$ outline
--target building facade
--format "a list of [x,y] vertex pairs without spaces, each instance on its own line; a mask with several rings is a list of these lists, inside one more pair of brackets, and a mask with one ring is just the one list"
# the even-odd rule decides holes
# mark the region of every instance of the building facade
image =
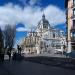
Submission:
[[42,18],[38,23],[36,30],[33,32],[34,31],[29,32],[28,36],[26,37],[24,42],[23,43],[25,51],[25,52],[30,53],[37,53],[38,54],[47,52],[45,53],[52,53],[50,54],[54,53],[53,54],[58,51],[64,52],[63,51],[65,50],[63,48],[66,44],[66,40],[64,34],[64,32],[62,30],[56,29],[53,27],[51,27],[48,21],[49,20],[46,20],[44,13],[42,17]]
[[68,50],[67,51],[68,53],[75,49],[75,0],[65,0],[66,14],[66,20],[67,34],[67,46]]

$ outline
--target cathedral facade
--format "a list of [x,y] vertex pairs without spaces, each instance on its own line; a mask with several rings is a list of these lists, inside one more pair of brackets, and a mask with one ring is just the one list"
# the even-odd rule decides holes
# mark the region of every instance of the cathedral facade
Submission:
[[42,18],[38,23],[36,30],[34,31],[29,32],[28,35],[24,40],[22,44],[23,48],[26,54],[27,53],[37,53],[38,54],[47,52],[45,53],[52,53],[50,54],[54,53],[53,54],[57,52],[58,51],[63,52],[64,50],[64,46],[66,46],[66,39],[64,35],[64,32],[63,31],[50,26],[49,22],[50,21],[46,20],[44,13],[42,16]]

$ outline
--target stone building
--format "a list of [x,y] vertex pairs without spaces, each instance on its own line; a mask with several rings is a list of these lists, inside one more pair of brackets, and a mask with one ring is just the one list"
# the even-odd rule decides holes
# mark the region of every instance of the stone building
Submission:
[[33,32],[34,31],[29,32],[28,36],[26,37],[23,43],[23,46],[25,47],[23,47],[25,51],[25,52],[30,53],[37,53],[38,54],[47,52],[45,53],[52,53],[50,54],[54,53],[53,54],[57,51],[59,51],[63,52],[64,51],[63,46],[66,45],[66,40],[64,34],[65,33],[61,30],[56,29],[53,27],[51,27],[48,20],[46,20],[44,13],[42,17],[42,18],[38,23],[36,30]]
[[67,35],[67,44],[68,50],[67,51],[68,53],[75,49],[75,0],[65,0],[65,4],[66,12],[66,21]]

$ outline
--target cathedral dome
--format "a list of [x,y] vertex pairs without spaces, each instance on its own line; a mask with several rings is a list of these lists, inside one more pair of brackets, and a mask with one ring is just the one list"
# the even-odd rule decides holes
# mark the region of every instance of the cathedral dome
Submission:
[[44,13],[42,16],[42,19],[39,21],[38,26],[39,27],[47,28],[48,30],[49,25],[50,25],[48,21],[49,20],[46,20]]

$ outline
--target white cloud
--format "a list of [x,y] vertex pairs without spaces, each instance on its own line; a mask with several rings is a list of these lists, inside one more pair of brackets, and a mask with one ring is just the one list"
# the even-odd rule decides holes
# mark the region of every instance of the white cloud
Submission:
[[[17,24],[18,23],[23,23],[28,30],[31,26],[37,26],[38,22],[41,20],[43,12],[41,7],[37,6],[34,7],[30,6],[25,6],[23,10],[20,6],[16,5],[13,5],[12,3],[10,3],[4,6],[0,6],[0,26],[3,28],[6,24],[13,25]],[[65,11],[64,11],[57,7],[53,5],[51,5],[47,6],[45,9],[44,7],[44,12],[46,16],[46,18],[48,21],[49,19],[50,25],[53,25],[51,26],[56,25],[60,24],[65,23],[66,19],[65,18]]]
[[40,0],[30,0],[29,3],[31,5],[40,4]]
[[63,11],[59,8],[55,6],[51,5],[48,6],[48,7],[44,9],[45,13],[45,14],[51,25],[56,25],[60,24],[65,23],[66,20],[65,15],[65,11]]

